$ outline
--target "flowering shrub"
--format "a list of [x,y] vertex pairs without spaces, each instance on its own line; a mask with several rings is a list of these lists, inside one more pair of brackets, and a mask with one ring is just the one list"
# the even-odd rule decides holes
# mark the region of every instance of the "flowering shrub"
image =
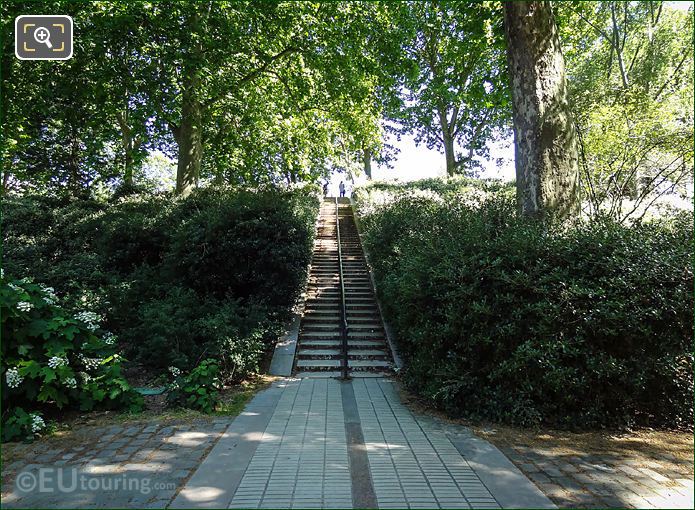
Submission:
[[121,374],[121,359],[114,351],[115,336],[105,332],[99,336],[101,317],[91,312],[83,312],[71,317],[58,305],[58,298],[52,288],[33,283],[30,278],[8,281],[2,276],[0,280],[0,310],[2,325],[2,355],[0,361],[0,373],[2,373],[3,437],[5,441],[39,434],[45,427],[44,416],[67,407],[76,407],[84,411],[99,407],[113,408],[124,407],[135,409],[141,405],[141,399],[129,386]]
[[176,367],[169,367],[169,371],[174,379],[170,385],[167,399],[170,405],[178,405],[207,413],[211,413],[218,401],[220,384],[219,379],[219,365],[216,360],[209,359],[203,361],[188,374],[183,375],[181,370]]
[[[197,190],[185,198],[145,194],[115,198],[109,203],[93,199],[65,200],[43,196],[7,196],[3,203],[3,251],[5,267],[13,274],[29,274],[54,286],[60,293],[62,306],[94,332],[101,323],[117,335],[126,356],[154,371],[164,371],[170,364],[189,370],[206,357],[217,359],[227,380],[238,380],[256,370],[264,353],[272,347],[299,296],[311,255],[315,220],[319,204],[314,188],[292,190],[217,188]],[[113,345],[114,338],[102,335],[103,344]],[[18,310],[29,312],[30,301]],[[96,357],[85,353],[88,361]]]

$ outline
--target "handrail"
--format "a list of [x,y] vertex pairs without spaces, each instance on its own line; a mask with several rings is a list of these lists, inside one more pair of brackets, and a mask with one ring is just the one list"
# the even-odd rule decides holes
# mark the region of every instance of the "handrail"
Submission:
[[339,280],[341,292],[340,323],[340,332],[342,352],[341,367],[341,379],[345,380],[349,379],[348,372],[348,347],[346,309],[342,254],[340,231],[339,204],[338,199],[339,198],[335,197],[336,211],[336,224],[338,251],[339,271]]

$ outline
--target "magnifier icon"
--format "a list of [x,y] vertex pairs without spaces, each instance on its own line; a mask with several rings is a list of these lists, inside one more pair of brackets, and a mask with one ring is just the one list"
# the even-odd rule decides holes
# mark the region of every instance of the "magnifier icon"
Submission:
[[50,40],[50,32],[47,28],[43,27],[38,27],[34,32],[34,38],[37,42],[41,44],[45,44],[50,50],[52,47]]

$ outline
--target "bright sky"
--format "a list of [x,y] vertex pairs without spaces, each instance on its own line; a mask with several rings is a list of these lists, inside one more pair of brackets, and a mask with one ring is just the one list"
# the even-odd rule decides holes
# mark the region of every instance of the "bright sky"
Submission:
[[[402,136],[400,141],[393,138],[388,141],[401,150],[392,164],[393,170],[383,166],[375,168],[373,172],[373,179],[408,181],[425,178],[445,176],[445,155],[435,150],[430,150],[424,145],[416,146],[413,136]],[[480,177],[498,178],[504,180],[513,180],[515,175],[514,162],[514,151],[511,139],[503,143],[490,143],[490,161],[482,161],[484,169]],[[502,158],[503,163],[499,168],[494,160]]]

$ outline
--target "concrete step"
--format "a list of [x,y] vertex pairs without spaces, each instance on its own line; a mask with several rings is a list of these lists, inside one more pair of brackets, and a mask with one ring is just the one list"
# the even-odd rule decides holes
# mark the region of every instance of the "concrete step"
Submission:
[[348,349],[348,355],[352,360],[353,356],[356,359],[360,359],[364,357],[382,357],[387,358],[387,352],[383,350],[373,349]]
[[298,356],[304,357],[327,356],[341,356],[341,349],[333,349],[313,348],[310,349],[300,349],[298,352]]
[[342,343],[338,340],[332,340],[328,339],[316,340],[304,340],[300,343],[300,347],[320,347],[340,349]]
[[340,332],[338,331],[333,332],[331,331],[322,332],[322,331],[317,332],[315,331],[308,331],[300,330],[299,337],[300,341],[303,339],[325,339],[340,338]]
[[299,359],[296,364],[297,368],[311,369],[330,369],[339,368],[341,364],[340,360],[329,359],[327,360],[300,359]]
[[352,369],[390,369],[391,365],[388,361],[380,360],[348,359],[348,367]]

